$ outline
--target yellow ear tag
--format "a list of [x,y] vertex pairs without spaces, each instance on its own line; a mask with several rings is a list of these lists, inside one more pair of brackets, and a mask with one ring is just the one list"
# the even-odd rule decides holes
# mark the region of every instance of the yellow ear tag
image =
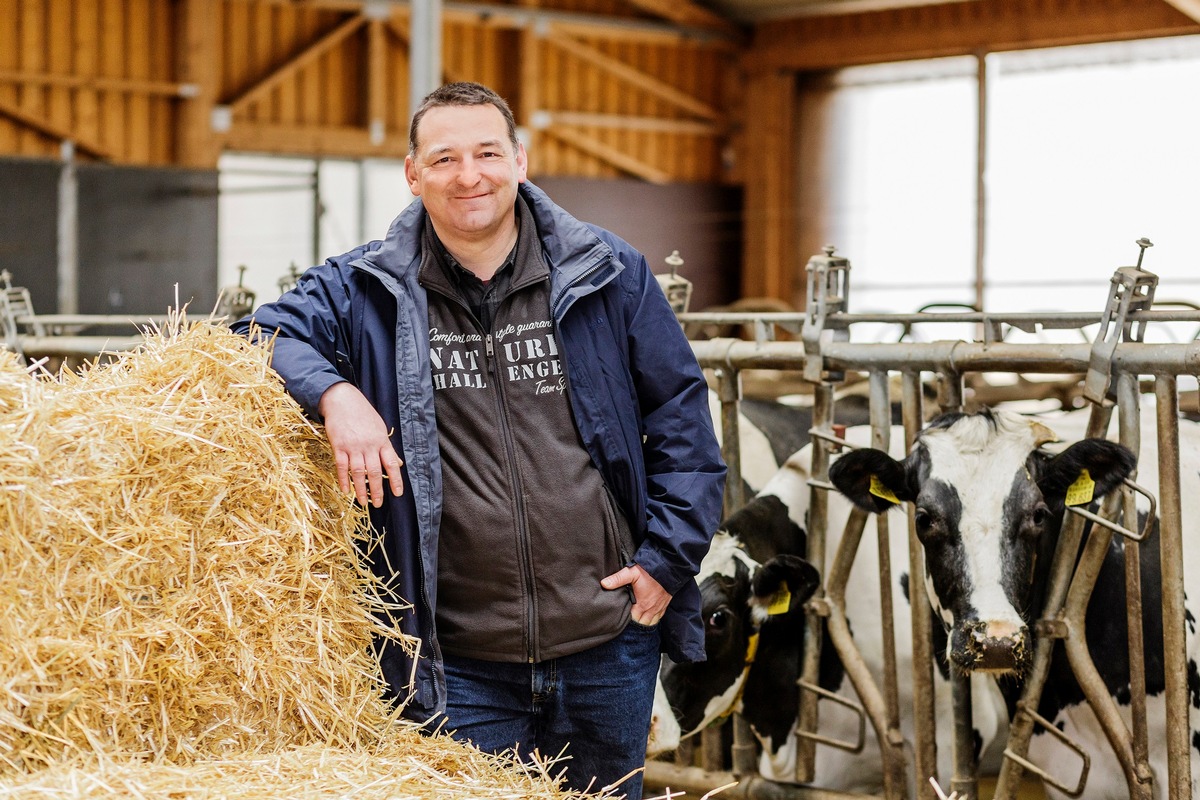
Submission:
[[779,589],[772,598],[767,610],[768,615],[771,616],[786,614],[790,608],[791,596],[790,592],[786,584],[781,584]]
[[1075,482],[1067,489],[1065,502],[1066,506],[1087,505],[1094,499],[1095,483],[1091,478],[1088,470],[1084,468]]
[[884,484],[879,479],[876,475],[871,474],[869,492],[871,494],[893,503],[898,504],[901,502],[891,490]]

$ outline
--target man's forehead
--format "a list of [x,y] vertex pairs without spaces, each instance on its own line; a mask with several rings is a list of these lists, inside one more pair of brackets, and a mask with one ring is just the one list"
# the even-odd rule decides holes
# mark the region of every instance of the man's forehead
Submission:
[[442,106],[429,109],[418,123],[418,144],[421,150],[439,150],[488,146],[509,146],[507,126],[503,116],[497,108],[490,104],[467,106]]

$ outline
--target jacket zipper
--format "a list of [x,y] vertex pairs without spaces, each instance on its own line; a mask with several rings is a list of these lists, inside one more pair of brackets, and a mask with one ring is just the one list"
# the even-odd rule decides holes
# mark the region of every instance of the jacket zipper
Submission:
[[[505,450],[509,471],[509,478],[513,493],[514,510],[517,526],[519,565],[527,599],[526,615],[527,621],[524,627],[525,646],[528,663],[535,663],[537,659],[537,603],[529,531],[523,492],[523,484],[516,466],[517,460],[512,428],[508,419],[503,377],[498,371],[498,362],[495,356],[493,334],[485,333],[485,357],[488,367],[488,374],[496,388],[495,395],[498,421]],[[500,311],[507,302],[506,297],[497,309],[497,319]]]

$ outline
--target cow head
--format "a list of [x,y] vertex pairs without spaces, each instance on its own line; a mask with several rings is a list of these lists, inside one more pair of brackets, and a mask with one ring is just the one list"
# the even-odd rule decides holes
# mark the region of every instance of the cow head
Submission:
[[923,547],[928,596],[949,632],[948,659],[963,672],[1024,673],[1032,656],[1029,626],[1040,612],[1040,572],[1047,570],[1069,491],[1098,499],[1116,487],[1133,469],[1136,457],[1122,445],[1098,439],[1083,440],[1054,456],[1038,448],[1056,437],[1042,424],[1009,412],[986,411],[975,414],[950,414],[937,418],[921,434],[906,460],[898,462],[882,451],[865,449],[844,454],[830,468],[830,479],[839,490],[860,508],[882,513],[900,502],[913,503],[917,535]]
[[678,742],[739,709],[742,693],[756,659],[762,655],[763,643],[771,639],[773,627],[803,618],[802,604],[811,596],[820,581],[816,569],[799,555],[779,554],[761,565],[750,556],[737,538],[722,530],[715,537],[696,579],[700,587],[705,624],[706,662],[677,664],[664,660],[656,701],[650,748],[651,754],[675,748]]

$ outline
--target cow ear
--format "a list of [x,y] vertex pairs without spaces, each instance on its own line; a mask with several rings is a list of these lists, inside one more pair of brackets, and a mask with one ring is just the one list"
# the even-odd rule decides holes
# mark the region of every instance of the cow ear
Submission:
[[809,599],[819,584],[819,574],[814,566],[798,555],[784,554],[775,557],[759,567],[752,579],[752,605],[765,610],[766,614],[772,616],[785,613]]
[[884,512],[901,502],[915,500],[915,494],[909,485],[905,463],[897,461],[884,452],[876,449],[862,449],[849,452],[839,457],[830,467],[829,476],[831,481],[839,491],[855,504],[866,511],[880,513]]
[[1131,474],[1136,465],[1136,457],[1129,449],[1117,443],[1101,439],[1086,439],[1072,445],[1046,463],[1038,480],[1038,486],[1047,502],[1053,504],[1084,505],[1109,493]]

